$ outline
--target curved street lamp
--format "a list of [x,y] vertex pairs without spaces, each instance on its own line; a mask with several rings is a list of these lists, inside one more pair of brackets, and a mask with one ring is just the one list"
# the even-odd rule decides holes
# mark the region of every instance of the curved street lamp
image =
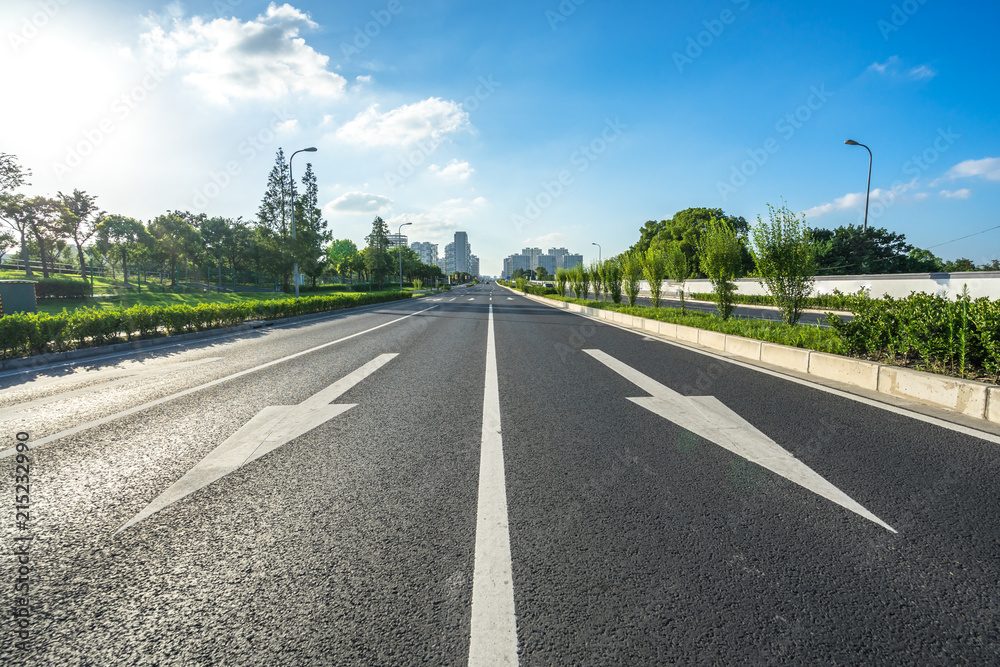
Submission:
[[866,205],[863,230],[866,234],[867,228],[867,221],[869,205],[871,172],[872,162],[872,154],[870,148],[867,146],[858,142],[849,139],[844,142],[845,144],[855,146],[861,146],[868,150],[870,158],[868,176],[868,183],[866,191]]
[[401,239],[401,230],[402,226],[412,225],[412,222],[407,222],[399,225],[397,232],[397,240],[399,263],[399,270],[400,292],[403,288],[402,274],[401,253],[402,242]]
[[597,242],[592,242],[592,245],[594,245],[598,247],[599,251],[599,264],[601,261],[601,248],[600,244],[596,243]]
[[[292,248],[293,260],[295,253],[295,246],[294,242],[296,237],[294,213],[295,204],[294,199],[294,179],[292,173],[292,160],[297,153],[304,152],[316,152],[318,148],[312,147],[299,150],[293,152],[289,159],[289,169],[291,196],[291,226],[293,243]],[[295,297],[299,298],[299,286],[298,265],[297,260],[294,263],[293,276],[293,280],[295,287]]]

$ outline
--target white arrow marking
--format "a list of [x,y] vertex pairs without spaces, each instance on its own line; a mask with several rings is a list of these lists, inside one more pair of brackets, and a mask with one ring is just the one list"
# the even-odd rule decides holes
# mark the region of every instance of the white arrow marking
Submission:
[[507,300],[515,300],[511,297],[507,297]]
[[821,496],[893,532],[897,531],[848,496],[773,441],[713,396],[684,396],[670,389],[600,350],[583,350],[588,354],[653,396],[627,399],[688,430]]
[[266,407],[139,513],[120,528],[120,532],[198,490],[270,452],[352,408],[355,404],[330,405],[331,403],[359,382],[393,359],[398,354],[383,354],[297,405]]

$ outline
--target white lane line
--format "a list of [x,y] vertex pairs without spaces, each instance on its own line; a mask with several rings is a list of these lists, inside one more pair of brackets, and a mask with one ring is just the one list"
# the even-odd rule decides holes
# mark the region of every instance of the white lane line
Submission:
[[[221,378],[118,412],[39,439],[31,443],[31,449],[36,449],[52,442],[113,421],[121,418],[177,399],[188,395],[261,370],[363,335],[428,311],[438,306],[432,306],[399,318],[315,347]],[[0,459],[8,457],[16,453],[15,447],[0,451]]]
[[[124,384],[138,380],[217,361],[221,357],[212,357],[199,360],[166,364],[161,366],[147,367],[138,367],[130,369],[116,369],[115,374],[98,371],[98,373],[108,377],[117,377],[112,381],[102,383],[60,393],[14,405],[0,409],[0,421],[10,419],[30,410],[56,402],[99,391],[103,391]],[[74,379],[78,382],[91,380],[92,376],[85,372],[61,379],[65,381]],[[34,389],[34,383],[29,383],[25,385]]]
[[685,396],[665,386],[600,350],[592,349],[583,351],[651,395],[627,399],[678,425],[829,500],[895,533],[894,529],[796,458],[713,396]]
[[469,665],[518,665],[517,639],[502,441],[498,381],[492,304],[489,310],[480,472],[479,479],[475,562],[472,605]]
[[330,405],[331,403],[398,355],[393,353],[382,355],[298,404],[290,406],[270,406],[265,408],[210,453],[204,459],[150,503],[116,532],[120,532],[247,464],[257,459],[352,408],[355,404]]

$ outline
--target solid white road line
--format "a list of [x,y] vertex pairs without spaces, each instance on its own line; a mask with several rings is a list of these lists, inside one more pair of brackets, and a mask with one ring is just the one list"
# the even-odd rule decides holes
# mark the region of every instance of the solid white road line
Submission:
[[[211,357],[206,359],[147,367],[136,366],[128,369],[110,369],[110,371],[97,371],[92,374],[86,372],[60,378],[62,382],[79,382],[106,377],[113,380],[28,401],[0,409],[0,421],[10,419],[32,409],[78,396],[105,390],[140,379],[151,377],[219,360],[221,357]],[[35,382],[30,382],[26,385],[35,388]],[[46,381],[43,386],[53,383]]]
[[[432,306],[413,313],[321,345],[221,378],[121,411],[33,441],[30,448],[36,449],[55,441],[110,422],[129,415],[163,404],[191,394],[258,371],[369,333],[438,307]],[[8,457],[16,453],[15,447],[0,451],[0,459]]]
[[516,627],[501,428],[498,379],[492,304],[489,309],[482,435],[472,607],[469,665],[518,665]]
[[821,496],[895,533],[894,529],[796,458],[713,396],[685,396],[665,386],[600,350],[582,350],[652,396],[631,398],[629,400],[688,430]]
[[334,400],[397,356],[393,354],[383,354],[297,405],[289,406],[270,406],[265,408],[209,454],[205,458],[118,530],[120,532],[198,490],[270,452],[352,408],[355,404],[330,405]]

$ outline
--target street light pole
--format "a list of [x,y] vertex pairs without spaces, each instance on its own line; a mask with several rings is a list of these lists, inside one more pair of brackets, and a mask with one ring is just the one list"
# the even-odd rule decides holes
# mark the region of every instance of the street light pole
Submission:
[[[293,239],[292,249],[293,259],[295,254],[295,246],[296,232],[294,214],[295,214],[294,189],[294,179],[292,173],[292,160],[297,153],[304,152],[316,152],[318,148],[310,147],[309,148],[298,150],[292,153],[289,159],[289,170],[291,197],[291,219],[292,241]],[[293,280],[295,287],[295,297],[299,298],[299,289],[298,264],[296,259],[294,263],[293,276]]]
[[592,242],[592,245],[594,245],[598,247],[599,251],[599,264],[601,261],[601,248],[600,244],[596,243],[597,242]]
[[867,229],[867,220],[869,207],[870,187],[872,160],[872,154],[870,148],[867,146],[851,139],[845,141],[845,144],[850,145],[861,146],[867,149],[870,157],[868,175],[868,182],[866,192],[866,205],[863,229],[863,233],[866,233]]
[[402,292],[403,286],[402,275],[401,252],[401,248],[402,244],[401,239],[401,230],[402,226],[412,225],[412,222],[407,222],[399,225],[397,232],[397,240],[399,263],[399,276],[400,286],[399,288]]

